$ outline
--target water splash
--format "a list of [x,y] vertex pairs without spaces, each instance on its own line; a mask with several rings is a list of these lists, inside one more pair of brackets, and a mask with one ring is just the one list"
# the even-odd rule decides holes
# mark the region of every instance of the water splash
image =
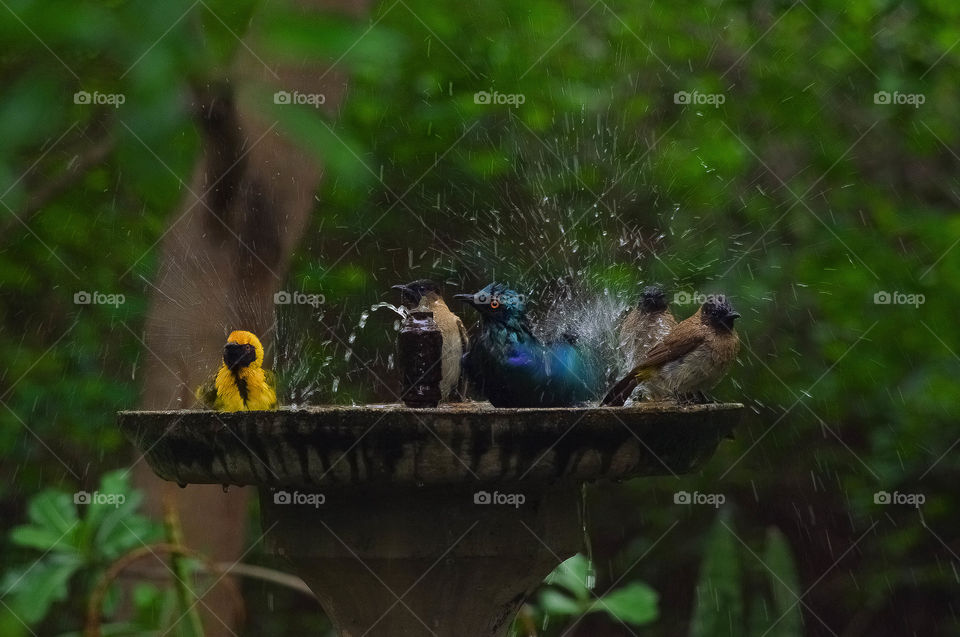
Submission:
[[[408,314],[407,308],[402,305],[397,306],[387,302],[379,302],[370,306],[370,311],[372,312],[384,308],[388,308],[397,314],[401,319],[405,319]],[[361,328],[366,321],[369,316],[369,312],[364,312],[361,316],[361,322],[362,320]]]

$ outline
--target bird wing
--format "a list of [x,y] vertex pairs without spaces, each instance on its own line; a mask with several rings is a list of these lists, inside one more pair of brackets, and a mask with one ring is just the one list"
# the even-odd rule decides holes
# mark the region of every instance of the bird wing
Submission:
[[663,341],[651,348],[648,352],[646,357],[631,373],[635,374],[644,369],[654,368],[685,355],[704,342],[704,335],[697,323],[682,321],[672,330]]
[[272,404],[267,409],[275,409],[277,406],[277,379],[275,373],[271,370],[264,369],[264,372],[266,385],[272,390],[273,396]]
[[535,344],[520,342],[515,335],[511,335],[504,350],[505,356],[503,360],[504,364],[509,368],[539,369],[539,361],[536,355],[539,344]]
[[469,340],[468,332],[459,316],[455,316],[460,338],[463,352],[465,352],[468,350]]
[[639,383],[651,376],[655,369],[672,360],[682,357],[704,342],[704,335],[700,328],[700,320],[696,315],[677,324],[663,341],[649,350],[645,359],[618,382],[607,394],[602,401],[600,405],[622,406],[633,390]]
[[467,400],[468,391],[467,374],[464,373],[465,361],[469,352],[469,336],[466,328],[459,316],[454,315],[459,334],[463,354],[460,361],[461,369],[460,375],[457,380],[454,390],[451,394],[451,400],[455,402],[463,401]]
[[671,328],[671,329],[677,325],[677,322],[670,308],[668,308],[662,313],[667,323]]
[[199,402],[208,408],[214,408],[217,396],[217,391],[215,383],[215,377],[211,377],[205,382],[196,388],[194,393],[197,400]]
[[268,386],[276,391],[277,387],[276,374],[271,370],[264,369],[265,380]]

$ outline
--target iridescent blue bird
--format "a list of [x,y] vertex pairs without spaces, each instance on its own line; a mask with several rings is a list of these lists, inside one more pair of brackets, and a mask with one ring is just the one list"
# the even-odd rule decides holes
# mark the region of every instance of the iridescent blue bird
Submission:
[[523,297],[502,284],[493,283],[474,294],[461,294],[454,297],[476,308],[481,316],[481,330],[479,335],[471,340],[470,348],[463,358],[462,368],[468,379],[495,407],[559,407],[575,405],[597,397],[599,379],[596,365],[591,364],[590,357],[578,348],[575,335],[568,333],[558,342],[544,343],[532,332]]

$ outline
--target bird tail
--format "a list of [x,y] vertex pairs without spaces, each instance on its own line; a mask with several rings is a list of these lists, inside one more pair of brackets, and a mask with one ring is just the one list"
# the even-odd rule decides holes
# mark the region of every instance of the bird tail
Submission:
[[616,383],[603,399],[600,404],[604,406],[622,406],[629,397],[638,384],[650,378],[653,374],[653,368],[635,368],[629,372],[626,376]]

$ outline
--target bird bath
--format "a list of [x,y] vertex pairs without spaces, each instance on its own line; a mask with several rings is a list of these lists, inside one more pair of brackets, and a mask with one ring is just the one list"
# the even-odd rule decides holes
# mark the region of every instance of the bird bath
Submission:
[[495,409],[484,403],[463,403],[432,409],[411,409],[399,405],[331,406],[267,412],[218,413],[206,411],[120,412],[119,424],[161,478],[182,484],[258,485],[266,551],[282,558],[311,587],[341,636],[505,636],[520,604],[558,563],[584,548],[579,511],[581,486],[584,482],[689,473],[704,463],[738,422],[743,408],[740,404],[677,405],[652,403],[622,408]]

